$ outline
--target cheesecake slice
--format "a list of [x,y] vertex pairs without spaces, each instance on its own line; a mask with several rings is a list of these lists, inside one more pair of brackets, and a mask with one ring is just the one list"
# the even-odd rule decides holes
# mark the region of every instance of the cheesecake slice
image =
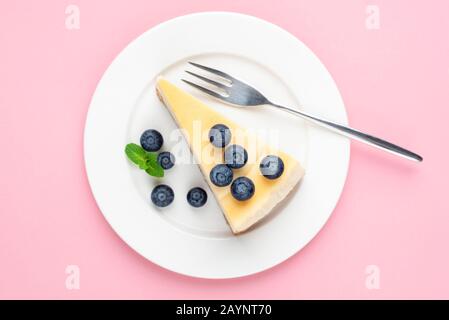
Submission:
[[[281,202],[301,179],[305,171],[296,159],[284,152],[273,148],[250,132],[250,130],[239,125],[163,78],[158,78],[156,88],[158,96],[167,108],[182,131],[199,166],[226,219],[234,234],[243,232],[270,213],[276,205]],[[239,201],[233,197],[230,190],[230,186],[220,187],[213,184],[209,177],[209,173],[215,165],[223,163],[223,149],[213,146],[209,140],[208,132],[216,124],[224,124],[230,129],[232,136],[230,144],[238,144],[244,147],[248,152],[248,161],[242,168],[233,170],[234,178],[245,176],[253,181],[255,188],[254,194],[249,200]],[[281,158],[284,164],[284,171],[279,178],[271,180],[262,175],[259,168],[260,161],[267,155],[275,155]]]

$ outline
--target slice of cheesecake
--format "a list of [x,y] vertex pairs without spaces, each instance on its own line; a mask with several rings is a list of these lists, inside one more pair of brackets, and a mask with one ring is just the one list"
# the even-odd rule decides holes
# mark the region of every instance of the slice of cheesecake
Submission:
[[[228,223],[235,234],[245,231],[257,222],[269,214],[275,206],[283,200],[304,175],[304,170],[298,161],[291,156],[270,146],[250,132],[250,130],[241,126],[212,109],[197,99],[163,78],[158,78],[156,87],[158,96],[170,112],[179,127],[182,131],[199,166],[209,186],[224,214]],[[239,201],[233,197],[230,190],[230,186],[220,187],[213,184],[209,177],[210,171],[215,165],[223,163],[223,149],[213,146],[208,137],[209,130],[216,124],[225,124],[230,130],[232,135],[231,142],[243,146],[248,152],[248,161],[242,168],[234,170],[234,179],[240,176],[245,176],[253,181],[255,188],[254,194],[249,200]],[[275,155],[281,158],[284,164],[284,171],[280,177],[272,180],[268,179],[261,174],[259,166],[262,159],[268,155]]]

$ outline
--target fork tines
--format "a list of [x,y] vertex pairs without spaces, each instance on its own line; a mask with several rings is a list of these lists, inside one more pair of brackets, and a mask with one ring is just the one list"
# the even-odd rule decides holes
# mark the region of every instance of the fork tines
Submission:
[[185,72],[213,86],[213,89],[219,89],[216,91],[214,91],[185,79],[182,79],[184,82],[204,92],[217,98],[222,98],[228,96],[227,89],[232,85],[233,77],[221,71],[199,64],[193,62],[189,62],[189,64],[213,74],[226,81],[226,84],[195,73],[187,70]]
[[197,63],[191,62],[189,61],[188,63],[196,67],[204,70],[219,76],[227,80],[232,83],[232,82],[234,79],[233,77],[219,70],[208,67]]

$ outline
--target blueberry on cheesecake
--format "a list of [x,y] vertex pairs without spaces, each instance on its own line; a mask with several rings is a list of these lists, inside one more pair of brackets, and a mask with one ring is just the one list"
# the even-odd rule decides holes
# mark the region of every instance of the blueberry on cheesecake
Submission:
[[232,181],[233,177],[233,172],[227,165],[221,164],[218,165],[214,166],[210,172],[210,180],[215,186],[222,187],[229,185]]
[[243,201],[250,199],[254,194],[255,192],[255,186],[251,179],[243,176],[234,180],[231,185],[231,193],[232,195],[236,200]]
[[209,140],[214,146],[219,148],[223,148],[230,143],[231,137],[231,132],[229,128],[225,125],[221,124],[216,124],[210,129],[209,134]]
[[270,180],[276,179],[280,177],[284,171],[284,164],[281,158],[277,156],[271,155],[267,155],[269,156],[264,157],[260,163],[259,168],[262,175],[268,179],[272,179]]
[[247,163],[248,159],[248,153],[242,146],[234,144],[226,148],[224,155],[224,160],[226,165],[233,169],[237,169],[241,168]]

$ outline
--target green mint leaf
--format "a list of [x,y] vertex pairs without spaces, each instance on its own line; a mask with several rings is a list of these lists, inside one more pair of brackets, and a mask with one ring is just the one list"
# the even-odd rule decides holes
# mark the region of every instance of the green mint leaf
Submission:
[[149,166],[149,157],[148,155],[149,153],[145,151],[142,147],[138,145],[133,143],[128,143],[125,148],[125,152],[128,158],[134,163],[139,166],[140,169],[146,170]]
[[154,153],[146,153],[148,154],[147,163],[146,161],[147,167],[145,170],[149,175],[156,177],[163,177],[164,175],[164,171],[162,167],[160,165],[157,160],[157,155]]
[[146,171],[150,175],[156,177],[164,177],[164,170],[159,164],[157,160],[157,153],[148,152],[138,145],[133,143],[126,144],[125,151],[127,157],[141,169]]

